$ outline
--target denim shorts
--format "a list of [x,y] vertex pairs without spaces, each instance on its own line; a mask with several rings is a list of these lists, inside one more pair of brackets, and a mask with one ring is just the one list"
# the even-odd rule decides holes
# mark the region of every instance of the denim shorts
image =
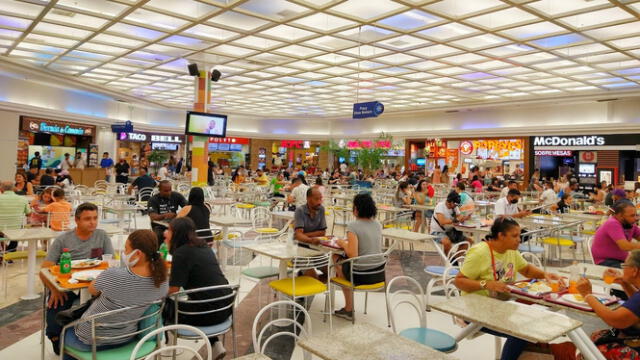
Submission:
[[444,232],[435,231],[430,234],[436,238],[434,240],[438,243],[442,243],[442,239],[447,236],[445,232]]

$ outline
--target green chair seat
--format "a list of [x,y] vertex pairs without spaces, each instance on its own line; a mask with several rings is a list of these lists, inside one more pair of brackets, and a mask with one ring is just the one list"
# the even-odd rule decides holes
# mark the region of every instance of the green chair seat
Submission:
[[[120,360],[129,359],[133,350],[137,344],[138,338],[120,347],[99,351],[98,350],[96,360]],[[92,351],[81,351],[65,345],[65,352],[79,360],[92,360]],[[138,352],[138,358],[142,358],[156,349],[156,342],[155,339],[152,341],[148,341],[143,344]],[[67,331],[73,331],[72,329]]]
[[254,205],[261,207],[269,207],[271,206],[271,202],[269,201],[257,201],[259,202],[254,202]]
[[248,277],[258,279],[263,279],[276,276],[279,274],[279,269],[275,267],[267,266],[258,266],[254,267],[250,267],[243,270],[242,274]]

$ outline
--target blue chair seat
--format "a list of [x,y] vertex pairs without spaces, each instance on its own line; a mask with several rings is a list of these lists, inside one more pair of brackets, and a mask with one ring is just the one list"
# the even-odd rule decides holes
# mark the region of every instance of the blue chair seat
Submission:
[[[445,266],[429,266],[425,267],[425,272],[429,273],[430,274],[443,275],[445,270]],[[449,274],[451,276],[455,276],[459,273],[459,269],[455,268],[451,268],[453,269],[450,269]]]
[[[122,346],[106,350],[98,351],[96,357],[99,360],[116,360],[129,359],[138,341],[132,341]],[[93,360],[92,351],[82,351],[65,345],[65,351],[76,359],[83,360]],[[153,341],[148,341],[144,343],[137,353],[138,357],[143,357],[156,349],[156,343],[154,339]],[[72,329],[68,331],[74,331]]]
[[519,245],[518,250],[521,252],[530,252],[535,254],[544,253],[544,247],[537,245],[536,245],[524,243]]
[[457,346],[454,338],[447,334],[437,330],[426,328],[410,328],[402,331],[398,334],[406,338],[422,344],[442,352],[449,352],[455,350]]
[[[206,335],[211,336],[225,332],[232,326],[232,315],[223,322],[215,325],[207,326],[196,326],[199,330],[203,331]],[[194,337],[198,335],[188,330],[183,329],[178,330],[178,335],[181,337]]]

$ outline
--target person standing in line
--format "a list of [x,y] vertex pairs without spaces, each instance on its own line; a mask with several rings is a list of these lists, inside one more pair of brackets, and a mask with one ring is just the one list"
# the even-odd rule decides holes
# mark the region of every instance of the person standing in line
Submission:
[[110,182],[111,178],[111,172],[114,165],[114,164],[113,160],[109,157],[109,153],[104,151],[103,156],[103,157],[101,161],[100,166],[105,172],[105,181]]
[[34,154],[34,156],[29,162],[29,169],[36,169],[39,171],[42,167],[43,163],[42,159],[40,155],[40,152],[36,151]]
[[60,168],[62,170],[70,170],[73,166],[73,164],[70,158],[70,154],[69,153],[65,153],[64,156],[64,158],[61,163]]
[[79,169],[82,170],[85,168],[86,164],[85,159],[84,161],[82,152],[77,151],[76,156],[73,163],[73,168]]
[[128,177],[130,169],[130,165],[125,161],[127,160],[123,158],[122,157],[116,165],[115,164],[116,179],[116,183],[128,184]]

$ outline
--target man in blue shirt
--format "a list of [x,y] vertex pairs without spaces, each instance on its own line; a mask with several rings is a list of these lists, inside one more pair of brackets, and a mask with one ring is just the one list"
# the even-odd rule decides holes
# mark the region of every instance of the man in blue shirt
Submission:
[[[135,187],[139,191],[144,188],[154,188],[156,185],[156,181],[150,176],[148,174],[147,168],[142,167],[138,170],[140,171],[140,176],[138,176],[128,188],[128,193],[131,193]],[[139,200],[147,201],[150,196],[150,194]]]
[[105,169],[105,175],[106,173],[105,180],[110,183],[111,173],[111,168],[112,168],[114,164],[113,160],[109,157],[109,153],[104,151],[103,156],[103,157],[100,164],[101,168]]

